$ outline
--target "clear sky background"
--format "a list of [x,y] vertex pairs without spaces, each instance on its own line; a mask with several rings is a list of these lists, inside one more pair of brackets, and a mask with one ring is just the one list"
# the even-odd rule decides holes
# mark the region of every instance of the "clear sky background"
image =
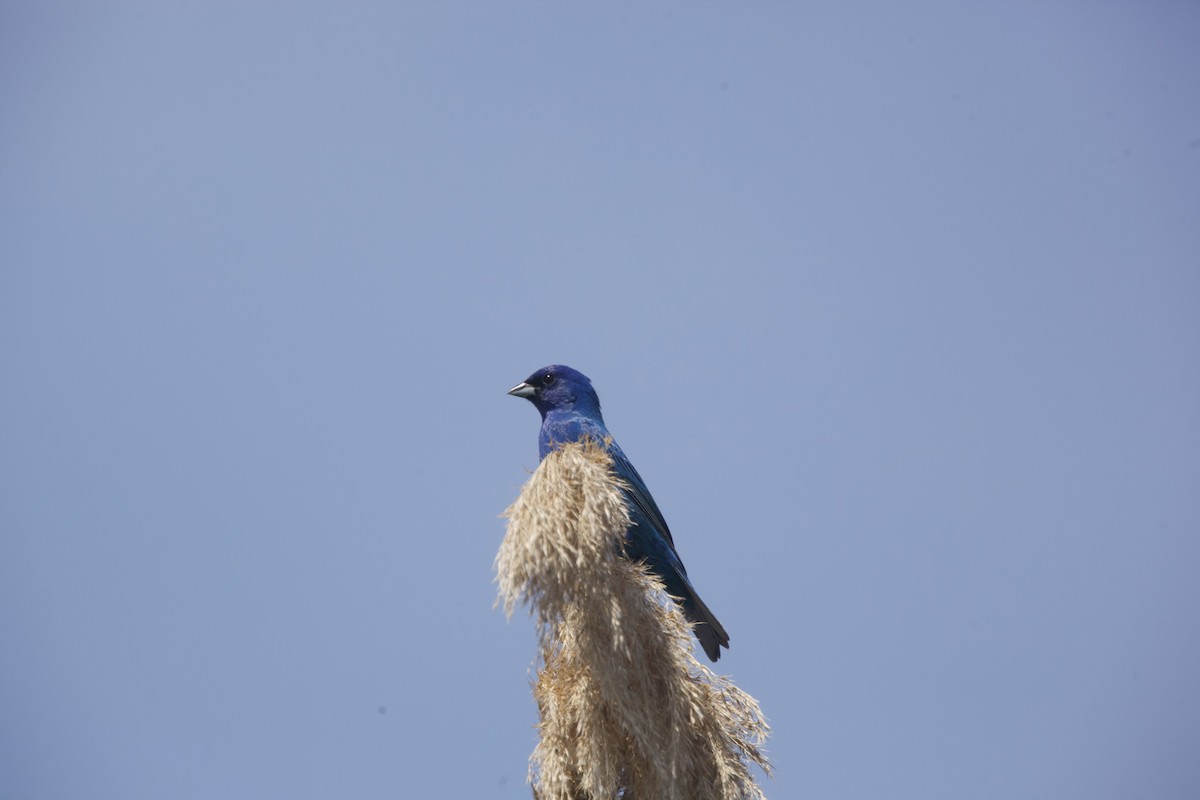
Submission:
[[537,462],[535,410],[503,392],[544,363],[570,363],[595,380],[612,430],[656,494],[699,591],[733,636],[720,668],[759,700],[773,725],[771,798],[1196,798],[1200,792],[1200,7],[1192,2],[924,4],[675,3],[4,3],[0,16],[0,792],[4,800],[280,798],[523,798],[536,714],[527,683],[535,649],[531,621],[495,611],[492,561],[504,531],[499,516]]

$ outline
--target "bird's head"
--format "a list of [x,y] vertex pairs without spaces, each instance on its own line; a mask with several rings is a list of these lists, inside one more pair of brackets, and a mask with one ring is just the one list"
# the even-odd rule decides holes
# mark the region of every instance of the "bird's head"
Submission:
[[508,394],[530,400],[544,417],[548,412],[556,410],[573,410],[600,417],[599,399],[588,378],[573,368],[561,365],[551,365],[536,371],[523,381],[508,391]]

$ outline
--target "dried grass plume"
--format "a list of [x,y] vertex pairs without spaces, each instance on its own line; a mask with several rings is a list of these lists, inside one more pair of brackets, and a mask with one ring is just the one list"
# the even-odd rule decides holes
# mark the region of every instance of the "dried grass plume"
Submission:
[[770,730],[756,700],[694,659],[688,625],[675,603],[665,600],[662,584],[642,566],[624,559],[619,551],[630,520],[608,453],[593,442],[564,445],[546,457],[506,513],[507,533],[496,560],[500,593],[507,615],[521,602],[529,605],[538,627],[541,663],[533,688],[540,714],[540,741],[531,756],[530,779],[537,800],[751,800],[765,797],[751,775],[751,764],[769,773],[769,764],[761,748]]

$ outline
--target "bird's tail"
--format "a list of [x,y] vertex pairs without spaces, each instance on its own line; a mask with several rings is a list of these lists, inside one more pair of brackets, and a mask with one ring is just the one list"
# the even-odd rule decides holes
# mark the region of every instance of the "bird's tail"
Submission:
[[710,661],[717,662],[720,657],[720,647],[729,648],[729,636],[723,627],[692,587],[688,584],[688,591],[681,603],[685,616],[693,625],[693,631]]

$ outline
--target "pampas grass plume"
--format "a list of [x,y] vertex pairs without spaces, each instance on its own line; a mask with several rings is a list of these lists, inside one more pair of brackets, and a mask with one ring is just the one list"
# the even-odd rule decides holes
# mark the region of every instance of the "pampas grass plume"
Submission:
[[610,458],[601,445],[589,441],[561,446],[545,458],[505,514],[508,530],[496,560],[500,597],[509,616],[518,604],[528,604],[537,624],[541,660],[533,688],[540,715],[540,740],[531,757],[530,780],[536,800],[761,800],[765,797],[750,772],[753,764],[769,774],[770,766],[761,748],[770,730],[756,700],[694,659],[689,626],[675,603],[666,599],[661,583],[643,566],[623,558],[619,552],[631,521]]

